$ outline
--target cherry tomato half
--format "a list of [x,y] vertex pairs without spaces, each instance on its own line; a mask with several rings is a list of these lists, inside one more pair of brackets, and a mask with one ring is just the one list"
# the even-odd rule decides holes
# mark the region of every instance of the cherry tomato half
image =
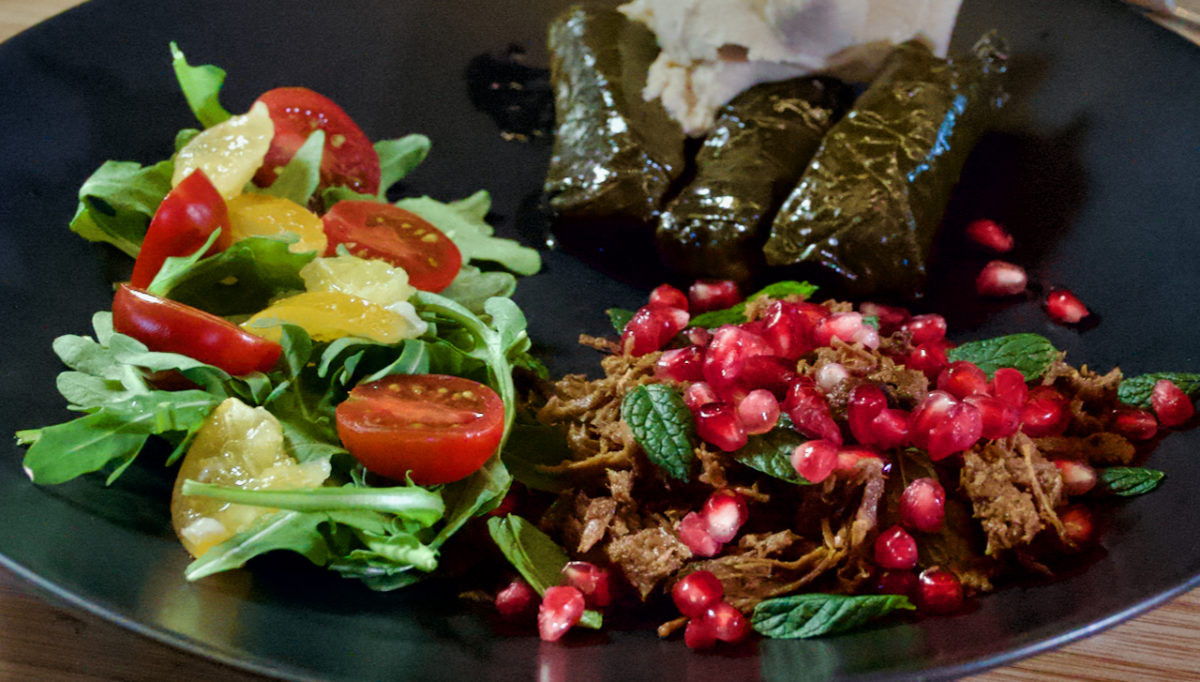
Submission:
[[459,480],[478,470],[497,449],[503,433],[504,407],[500,397],[488,386],[463,378],[445,375],[393,375],[354,388],[336,410],[337,431],[345,447],[371,472],[402,481],[410,471],[413,482],[423,485],[433,485]]
[[440,291],[451,283],[461,268],[462,256],[454,242],[438,229],[416,214],[388,203],[359,200],[345,200],[335,204],[322,218],[328,243],[326,256],[336,255],[338,244],[345,244],[351,253],[362,258],[372,258],[385,261],[406,271],[411,285],[418,289],[434,292]]
[[154,351],[180,353],[222,369],[232,375],[243,375],[255,371],[266,372],[273,368],[282,353],[282,348],[279,344],[246,332],[227,320],[175,301],[155,296],[145,291],[122,284],[115,294],[113,304],[113,325],[116,332],[135,338]]
[[374,194],[378,192],[380,180],[380,164],[378,155],[369,139],[354,121],[333,101],[309,89],[300,87],[275,88],[262,94],[257,101],[265,103],[275,127],[275,133],[263,164],[254,177],[255,183],[261,187],[268,187],[274,182],[281,170],[316,129],[324,130],[325,139],[320,171],[319,188],[345,186],[359,193]]
[[137,256],[131,278],[131,285],[138,288],[147,288],[167,258],[189,255],[201,247],[218,227],[223,231],[205,255],[210,255],[228,247],[231,242],[229,217],[225,201],[202,170],[194,170],[170,191],[162,201],[150,223]]

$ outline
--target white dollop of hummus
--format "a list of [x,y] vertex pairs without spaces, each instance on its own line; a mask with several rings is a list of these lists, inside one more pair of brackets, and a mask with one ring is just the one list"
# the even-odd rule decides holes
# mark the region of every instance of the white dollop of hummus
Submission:
[[961,0],[633,0],[620,8],[630,19],[643,23],[654,32],[662,51],[650,69],[644,94],[646,99],[661,98],[663,104],[690,135],[701,135],[712,125],[716,110],[742,91],[758,83],[821,73],[852,81],[869,81],[895,44],[914,38],[924,40],[940,57],[945,55]]

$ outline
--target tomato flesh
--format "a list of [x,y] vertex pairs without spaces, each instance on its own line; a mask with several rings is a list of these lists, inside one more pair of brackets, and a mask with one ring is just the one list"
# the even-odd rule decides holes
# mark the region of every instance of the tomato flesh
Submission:
[[263,164],[254,177],[255,183],[261,187],[268,187],[313,132],[319,129],[326,133],[320,171],[319,189],[334,186],[345,186],[357,192],[369,194],[378,194],[381,173],[378,155],[369,139],[357,124],[333,101],[309,89],[300,87],[275,88],[262,94],[257,101],[266,104],[275,127],[275,133]]
[[266,372],[273,368],[282,353],[280,344],[248,333],[225,319],[175,301],[155,296],[144,291],[122,283],[115,294],[113,304],[113,327],[116,332],[135,338],[154,351],[180,353],[217,367],[233,375],[244,375],[254,371]]
[[453,241],[430,223],[414,213],[390,204],[361,200],[345,200],[334,205],[322,218],[327,239],[327,256],[336,255],[338,245],[344,244],[351,253],[362,258],[382,260],[405,270],[411,285],[418,289],[434,292],[441,291],[453,281],[462,266],[462,255]]
[[131,277],[131,285],[138,288],[148,287],[167,258],[189,255],[204,245],[216,229],[221,228],[221,233],[205,255],[209,255],[225,249],[231,243],[229,215],[225,201],[203,171],[195,170],[187,176],[166,195],[151,221],[138,253]]
[[354,388],[336,410],[337,431],[345,447],[371,472],[402,481],[408,474],[416,484],[433,485],[459,480],[477,471],[497,449],[503,434],[504,406],[499,396],[490,387],[468,379],[446,375],[393,375]]

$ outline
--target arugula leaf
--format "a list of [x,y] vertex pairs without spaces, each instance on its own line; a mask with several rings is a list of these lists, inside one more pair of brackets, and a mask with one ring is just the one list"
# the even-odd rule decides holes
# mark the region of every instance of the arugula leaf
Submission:
[[486,191],[481,190],[465,199],[447,204],[426,196],[398,200],[395,205],[415,213],[428,221],[448,236],[458,247],[465,261],[481,260],[494,262],[511,271],[523,275],[535,274],[541,267],[540,256],[536,250],[523,246],[512,240],[495,237],[493,227],[484,220],[491,199]]
[[785,280],[768,285],[731,307],[726,309],[705,312],[695,316],[690,320],[690,325],[708,328],[714,328],[726,324],[740,324],[746,322],[745,310],[748,303],[759,298],[766,296],[776,300],[789,296],[798,296],[807,300],[816,292],[817,287],[807,282]]
[[517,282],[515,276],[508,272],[493,271],[485,272],[472,265],[464,264],[456,277],[440,294],[457,302],[477,314],[483,314],[485,300],[494,297],[511,297],[515,291]]
[[515,423],[502,455],[502,460],[516,480],[532,489],[556,493],[571,487],[571,482],[563,477],[542,471],[538,465],[555,465],[571,457],[565,425],[550,426],[531,421],[531,423]]
[[750,436],[746,445],[733,453],[733,458],[740,463],[765,474],[792,483],[806,485],[810,483],[799,475],[791,463],[791,453],[800,445],[809,439],[792,428],[791,421],[787,416],[781,414],[779,422],[772,430],[764,434]]
[[903,595],[858,595],[854,596],[831,594],[811,593],[795,595],[765,600],[756,605],[751,616],[751,625],[760,634],[774,639],[797,638],[807,638],[850,631],[898,610],[915,610],[915,606]]
[[695,458],[695,429],[692,415],[677,390],[664,384],[644,384],[636,387],[626,394],[621,404],[621,419],[630,427],[635,439],[645,452],[649,460],[671,477],[685,482],[689,480],[691,466]]
[[431,147],[430,138],[420,134],[411,134],[397,139],[382,140],[375,143],[374,148],[379,157],[381,169],[380,185],[378,200],[385,201],[388,190],[397,182],[405,177],[425,159]]
[[616,332],[621,333],[634,315],[636,311],[619,308],[611,308],[606,310],[609,319]]
[[976,341],[967,342],[945,352],[950,361],[971,361],[990,376],[999,368],[1015,368],[1022,372],[1028,382],[1040,377],[1059,356],[1059,352],[1048,339],[1040,335],[1031,333],[1022,333]]
[[173,40],[170,44],[173,70],[189,106],[202,125],[207,128],[228,119],[231,115],[219,104],[219,94],[226,74],[224,70],[212,65],[190,66],[177,44]]
[[172,268],[170,272],[155,279],[152,285],[161,291],[160,295],[223,316],[255,313],[266,307],[271,299],[289,291],[304,291],[305,285],[299,274],[300,269],[316,257],[316,252],[293,253],[287,241],[269,237],[250,237],[237,241],[225,250],[183,269]]
[[274,182],[269,187],[256,189],[258,193],[290,200],[302,206],[307,204],[320,182],[320,168],[324,150],[325,132],[319,129],[312,133],[280,171]]
[[305,513],[293,511],[279,511],[260,516],[247,528],[211,548],[188,565],[184,573],[187,580],[194,581],[219,572],[241,568],[252,558],[274,550],[289,550],[299,553],[315,565],[322,566],[328,562],[330,553],[328,543],[318,530],[318,526],[329,521],[328,515],[323,513]]
[[1147,408],[1151,407],[1150,397],[1155,384],[1160,380],[1167,379],[1171,381],[1185,393],[1190,399],[1200,395],[1200,373],[1174,372],[1155,372],[1124,379],[1118,386],[1118,399],[1123,403],[1138,407]]
[[1097,491],[1123,497],[1137,496],[1151,491],[1156,488],[1165,475],[1163,471],[1141,467],[1108,467],[1097,470]]
[[[496,516],[488,520],[489,533],[499,549],[533,589],[541,596],[548,588],[561,585],[563,581],[562,571],[570,559],[565,552],[548,536],[520,516],[510,514],[502,518]],[[602,617],[599,612],[588,610],[581,619],[580,624],[598,630],[602,625]]]
[[107,161],[84,182],[79,191],[79,203],[69,228],[88,241],[109,243],[132,257],[136,257],[150,221],[162,200],[170,190],[174,163],[168,160],[145,168],[134,162]]

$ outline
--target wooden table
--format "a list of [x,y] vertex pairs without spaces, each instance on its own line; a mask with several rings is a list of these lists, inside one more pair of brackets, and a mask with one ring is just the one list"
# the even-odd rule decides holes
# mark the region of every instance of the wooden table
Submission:
[[[22,579],[0,568],[0,679],[62,681],[120,680],[134,682],[170,679],[220,679],[235,682],[250,682],[266,679],[223,666],[162,644],[85,613],[63,609],[42,600]],[[977,681],[1056,679],[1127,680],[1200,680],[1200,588],[1138,618],[1069,646],[970,679]],[[77,4],[79,0],[0,0],[0,41],[45,18]]]

